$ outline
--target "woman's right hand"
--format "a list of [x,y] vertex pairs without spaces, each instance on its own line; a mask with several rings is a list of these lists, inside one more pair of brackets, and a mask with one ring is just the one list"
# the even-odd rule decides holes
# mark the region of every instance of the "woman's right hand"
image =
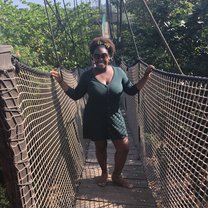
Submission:
[[54,77],[57,82],[60,83],[64,80],[63,79],[58,71],[54,70],[53,69],[50,73],[52,77]]

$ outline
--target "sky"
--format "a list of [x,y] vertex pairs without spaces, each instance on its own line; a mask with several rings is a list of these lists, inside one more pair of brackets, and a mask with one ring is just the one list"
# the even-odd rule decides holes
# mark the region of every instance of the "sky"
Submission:
[[[21,3],[20,0],[13,0],[13,3],[14,5],[18,5],[19,8],[25,8],[27,6]],[[33,2],[33,3],[41,4],[41,5],[44,5],[44,0],[26,0],[27,2]],[[71,5],[73,5],[73,3],[74,1],[73,0],[65,0],[65,3],[71,2]],[[63,3],[63,0],[56,0],[56,2],[60,2]],[[82,2],[87,2],[87,1],[90,1],[90,0],[82,0]],[[91,0],[91,2],[96,2],[96,0],[93,1],[93,0]],[[104,0],[101,1],[102,3],[106,1]],[[81,2],[81,0],[78,0],[77,2]]]
[[[25,5],[20,2],[20,0],[13,0],[13,4],[16,5],[18,5],[19,8],[22,8],[27,7]],[[44,5],[44,0],[28,0],[26,1],[31,2]]]

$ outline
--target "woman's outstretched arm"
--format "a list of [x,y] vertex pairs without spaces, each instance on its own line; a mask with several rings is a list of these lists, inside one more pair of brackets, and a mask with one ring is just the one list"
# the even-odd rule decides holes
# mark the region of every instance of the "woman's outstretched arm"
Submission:
[[70,87],[63,79],[61,75],[57,71],[53,70],[49,73],[51,73],[51,76],[55,78],[55,79],[59,84],[64,91],[68,96],[74,100],[77,100],[83,97],[85,94],[87,90],[87,87],[86,76],[84,76],[84,74],[81,76],[79,81],[76,87],[74,88]]

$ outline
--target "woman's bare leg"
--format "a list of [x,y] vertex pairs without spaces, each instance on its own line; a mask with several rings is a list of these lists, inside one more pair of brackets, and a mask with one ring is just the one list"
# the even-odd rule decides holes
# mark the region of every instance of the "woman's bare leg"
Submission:
[[122,171],[126,161],[129,150],[129,146],[128,137],[123,138],[125,139],[119,140],[112,140],[112,141],[114,145],[116,150],[115,157],[115,166],[114,171],[112,175],[112,178],[113,182],[120,186],[127,187],[125,188],[130,188],[134,187],[132,185],[127,182],[129,181],[124,180],[121,175]]
[[108,175],[107,170],[107,141],[95,141],[96,153],[96,157],[99,164],[101,168],[102,172],[101,176],[98,178],[97,183],[100,186],[105,186],[107,182]]
[[121,174],[126,161],[129,150],[128,138],[126,136],[124,139],[120,140],[112,140],[112,141],[114,145],[116,150],[115,157],[115,163],[114,174],[119,175]]

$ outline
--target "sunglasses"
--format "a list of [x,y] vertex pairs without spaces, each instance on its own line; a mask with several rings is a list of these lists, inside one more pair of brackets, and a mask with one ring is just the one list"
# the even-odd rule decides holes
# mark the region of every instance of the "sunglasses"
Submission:
[[94,53],[96,54],[93,54],[93,58],[99,60],[97,59],[103,58],[101,59],[105,59],[109,56],[108,55],[107,53],[98,54]]

